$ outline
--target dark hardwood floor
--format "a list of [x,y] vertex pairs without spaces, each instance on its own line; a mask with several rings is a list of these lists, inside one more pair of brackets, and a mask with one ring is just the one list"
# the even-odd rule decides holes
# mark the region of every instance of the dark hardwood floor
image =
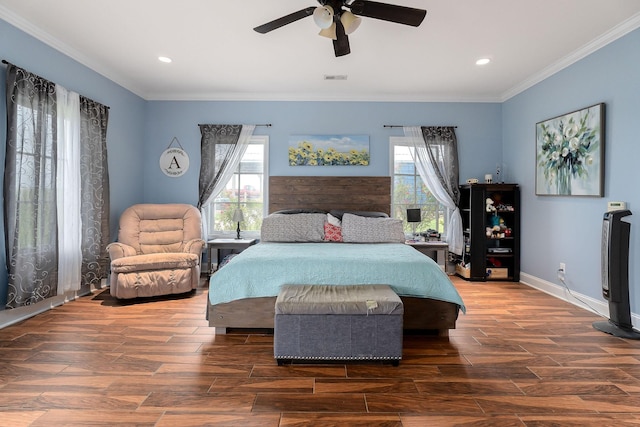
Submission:
[[278,366],[273,359],[273,336],[262,334],[215,335],[205,319],[207,289],[204,279],[202,288],[185,298],[157,298],[147,301],[119,302],[111,298],[107,289],[0,330],[0,425],[13,426],[340,426],[615,426],[640,425],[640,341],[625,341],[594,330],[590,324],[599,317],[518,283],[471,283],[452,278],[469,308],[449,337],[405,336],[403,358],[399,367],[374,363],[344,364],[297,364]]

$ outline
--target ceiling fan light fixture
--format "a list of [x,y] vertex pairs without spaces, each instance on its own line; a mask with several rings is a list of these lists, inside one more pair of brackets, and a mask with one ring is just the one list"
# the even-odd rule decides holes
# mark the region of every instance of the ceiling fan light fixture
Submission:
[[359,17],[348,11],[344,11],[341,16],[340,19],[345,29],[345,33],[348,35],[354,32],[358,28],[361,23],[362,19]]
[[332,25],[327,28],[323,29],[320,30],[319,35],[333,40],[337,40],[337,32],[336,27],[337,27],[335,23],[332,24]]
[[316,25],[322,29],[326,29],[332,26],[333,22],[334,15],[334,11],[332,7],[328,5],[316,8],[313,13],[313,18]]
[[317,0],[318,6],[310,6],[253,28],[257,33],[264,34],[300,20],[312,16],[315,24],[321,29],[320,35],[332,39],[335,57],[339,57],[350,54],[349,35],[359,28],[362,18],[367,17],[416,27],[420,25],[426,16],[427,10],[386,3],[380,1],[366,0]]

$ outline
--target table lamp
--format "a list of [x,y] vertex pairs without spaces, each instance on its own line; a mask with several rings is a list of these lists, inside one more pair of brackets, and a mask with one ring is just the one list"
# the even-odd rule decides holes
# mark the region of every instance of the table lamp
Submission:
[[241,230],[240,229],[240,222],[244,221],[243,212],[239,209],[235,209],[234,213],[233,214],[232,221],[237,222],[237,235],[236,239],[241,239],[240,234]]
[[412,224],[413,230],[413,234],[412,236],[415,240],[416,230],[416,224],[421,222],[421,209],[417,208],[410,208],[412,209],[407,209],[407,222]]

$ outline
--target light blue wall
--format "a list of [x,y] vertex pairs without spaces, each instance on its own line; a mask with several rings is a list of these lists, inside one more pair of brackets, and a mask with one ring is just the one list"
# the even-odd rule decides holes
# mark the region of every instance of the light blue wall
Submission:
[[[127,206],[143,199],[143,172],[141,166],[144,155],[144,124],[147,102],[111,81],[12,26],[0,19],[0,58],[8,61],[89,98],[110,106],[110,113],[107,139],[110,180],[111,216],[111,229],[113,238],[117,230],[117,219],[121,211]],[[6,91],[5,87],[6,67],[0,65],[0,163],[4,165],[6,142]],[[4,238],[0,238],[0,310],[4,307],[7,282],[5,258],[6,251]],[[0,220],[0,236],[4,235],[4,223]],[[4,178],[0,173],[0,182]]]
[[[559,262],[567,263],[567,283],[577,292],[600,299],[600,237],[602,218],[608,200],[624,200],[632,211],[640,206],[636,163],[640,153],[636,128],[640,105],[640,30],[635,31],[504,103],[268,102],[147,102],[100,75],[0,20],[0,57],[111,107],[108,140],[111,199],[112,233],[115,237],[118,216],[127,206],[140,202],[197,202],[199,155],[199,123],[272,123],[272,128],[258,128],[256,133],[270,136],[270,175],[387,175],[389,171],[388,136],[403,134],[401,130],[382,128],[386,124],[415,125],[456,125],[459,143],[461,182],[471,177],[482,179],[485,173],[494,173],[497,164],[503,164],[504,180],[522,185],[522,269],[524,274],[557,284],[556,272]],[[535,197],[535,122],[604,101],[607,106],[606,125],[605,198]],[[288,167],[286,152],[289,135],[299,133],[329,133],[366,134],[370,136],[371,165],[367,167]],[[177,137],[191,159],[190,171],[178,178],[170,178],[161,173],[158,164],[160,154],[167,148],[173,137]],[[637,266],[640,247],[637,213],[632,218],[630,282],[633,313],[640,312],[640,274]],[[6,269],[4,265],[4,241],[0,239],[0,296],[6,288]],[[6,122],[0,119],[0,162],[4,162]],[[4,102],[0,102],[0,118],[6,115]],[[5,68],[0,66],[0,81],[4,81]],[[0,85],[0,98],[5,98],[4,85]]]
[[[559,284],[556,272],[560,262],[565,262],[567,267],[566,281],[570,288],[590,297],[601,300],[600,255],[600,243],[603,217],[608,201],[625,201],[634,215],[626,218],[631,222],[630,265],[630,295],[632,313],[640,313],[640,270],[638,266],[640,259],[640,170],[638,163],[640,152],[638,129],[640,114],[640,29],[631,33],[607,46],[504,103],[503,116],[504,161],[522,187],[522,271],[549,282]],[[549,197],[535,195],[535,124],[540,121],[601,102],[606,103],[605,164],[605,198],[579,197]]]
[[[270,175],[298,175],[389,176],[389,136],[402,134],[402,129],[384,129],[383,125],[456,125],[460,156],[461,181],[471,177],[483,178],[485,173],[494,173],[497,164],[501,162],[501,105],[496,103],[393,103],[371,102],[149,102],[146,135],[145,186],[144,193],[146,202],[197,202],[200,148],[200,133],[197,125],[201,123],[272,124],[270,128],[262,127],[256,128],[255,134],[268,135],[270,142]],[[288,143],[290,135],[302,133],[333,134],[365,134],[370,136],[371,165],[364,167],[292,167],[288,165]],[[161,171],[158,163],[160,154],[168,147],[175,136],[190,156],[190,169],[179,178],[166,177]]]

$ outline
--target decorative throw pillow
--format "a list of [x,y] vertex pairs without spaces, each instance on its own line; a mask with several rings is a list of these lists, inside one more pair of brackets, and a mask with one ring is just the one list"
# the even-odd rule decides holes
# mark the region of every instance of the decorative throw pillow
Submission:
[[324,226],[326,219],[326,214],[320,213],[303,213],[299,214],[272,214],[263,219],[261,230],[261,240],[267,242],[322,242],[324,239]]
[[403,243],[405,238],[402,219],[366,217],[345,213],[342,218],[342,231],[343,241],[349,243]]
[[327,214],[327,219],[328,223],[338,227],[341,227],[341,219],[340,219],[336,217],[331,214]]
[[341,227],[332,224],[328,222],[324,226],[325,241],[338,242],[343,242],[342,232]]

